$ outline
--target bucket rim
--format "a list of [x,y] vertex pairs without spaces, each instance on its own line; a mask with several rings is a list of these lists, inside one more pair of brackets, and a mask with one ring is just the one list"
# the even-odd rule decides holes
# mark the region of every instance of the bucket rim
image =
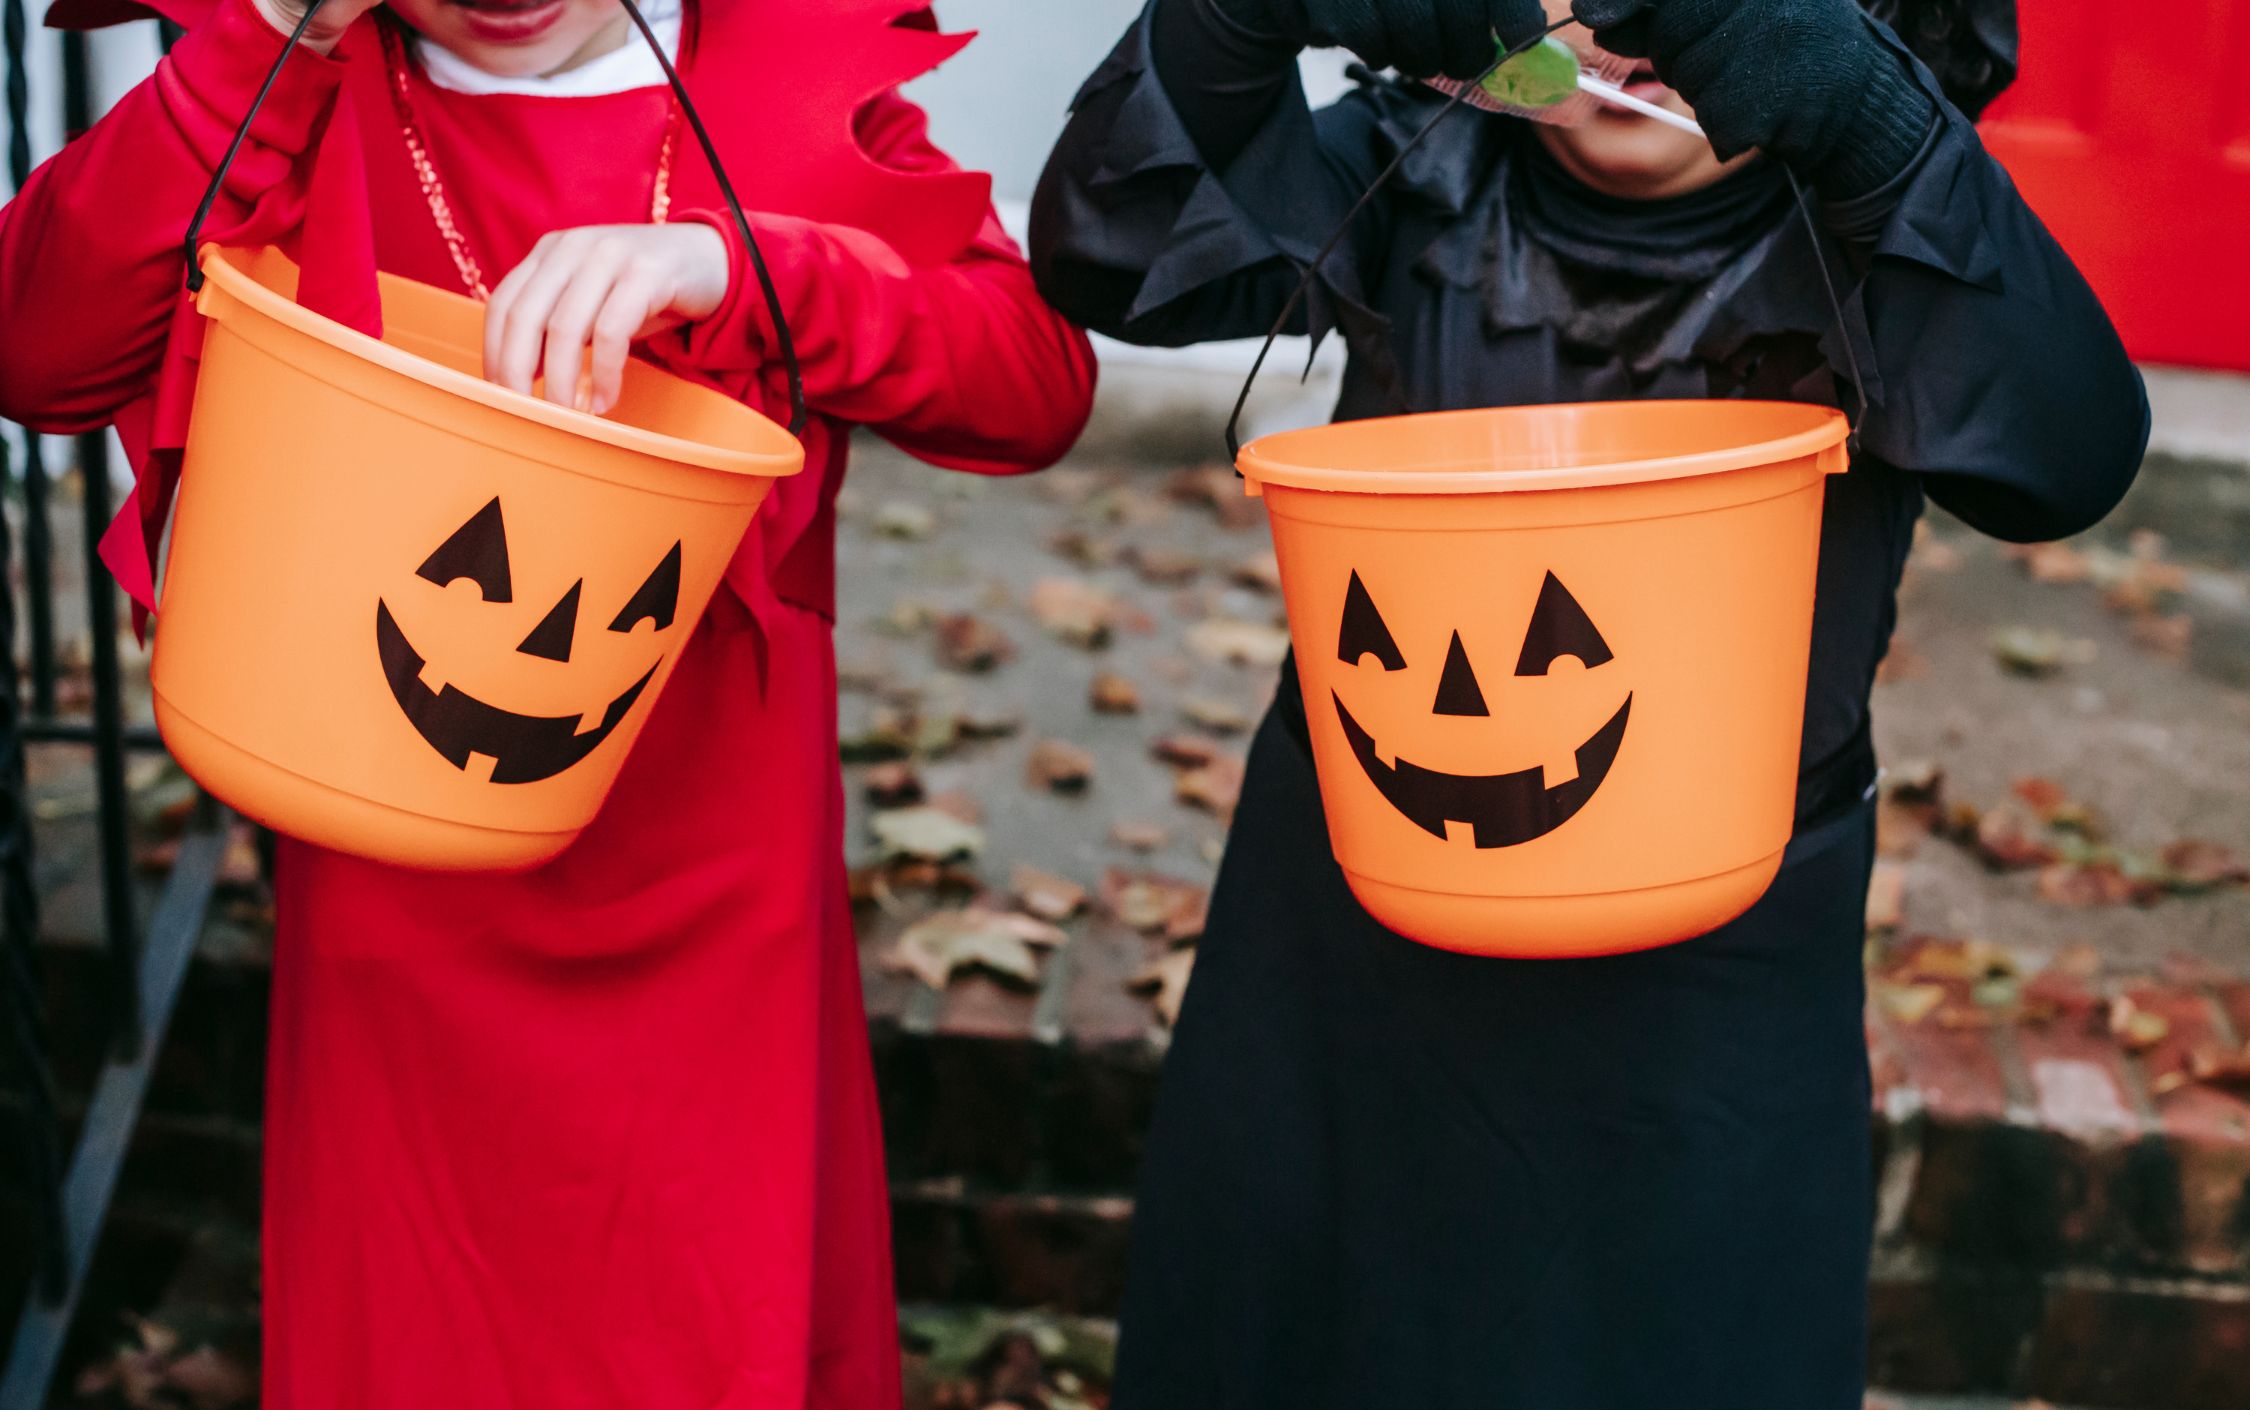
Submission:
[[[269,246],[231,246],[209,241],[198,252],[208,289],[214,286],[255,314],[401,376],[499,412],[637,455],[725,474],[776,479],[798,474],[804,467],[804,446],[772,418],[716,389],[689,383],[712,396],[722,398],[751,418],[761,433],[769,431],[782,443],[770,451],[731,448],[652,431],[550,403],[454,369],[331,320],[278,293],[232,261],[269,254],[297,268],[287,255]],[[378,271],[378,281],[413,283],[445,299],[472,302],[462,295],[385,271]],[[676,376],[657,366],[659,374]]]
[[[1560,403],[1456,410],[1356,420],[1271,433],[1243,446],[1236,465],[1254,496],[1265,487],[1365,494],[1451,496],[1596,488],[1695,478],[1816,457],[1821,475],[1847,471],[1849,424],[1841,410],[1812,403],[1718,398]],[[1397,469],[1350,468],[1312,462],[1300,447],[1346,427],[1356,434],[1399,423],[1552,417],[1558,413],[1581,414],[1629,407],[1640,413],[1669,410],[1690,416],[1708,416],[1721,407],[1730,415],[1766,411],[1800,420],[1800,428],[1756,441],[1678,454],[1543,468],[1494,467],[1488,459],[1464,459]]]

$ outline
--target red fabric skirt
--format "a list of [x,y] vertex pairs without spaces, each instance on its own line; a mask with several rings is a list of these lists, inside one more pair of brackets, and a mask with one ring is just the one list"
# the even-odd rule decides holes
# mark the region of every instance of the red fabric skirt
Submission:
[[793,606],[769,614],[762,681],[757,629],[738,600],[723,591],[692,639],[603,813],[567,854],[539,871],[507,877],[408,873],[286,842],[281,851],[266,1143],[266,1399],[275,1410],[429,1407],[638,1410],[896,1406],[899,1380],[880,1137],[842,863],[832,638],[824,620]]

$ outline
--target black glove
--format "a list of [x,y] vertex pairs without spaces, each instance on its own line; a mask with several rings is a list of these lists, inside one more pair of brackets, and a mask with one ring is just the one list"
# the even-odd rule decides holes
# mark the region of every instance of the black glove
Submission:
[[1831,198],[1847,198],[1876,190],[1904,169],[1921,148],[1936,109],[1933,100],[1914,82],[1902,59],[1875,36],[1854,0],[1574,0],[1573,12],[1613,54],[1652,59],[1658,76],[1687,100],[1722,159],[1758,147],[1811,178]]
[[1219,6],[1246,27],[1261,30],[1295,46],[1337,46],[1350,49],[1374,68],[1395,68],[1411,77],[1475,78],[1492,66],[1499,52],[1495,40],[1518,42],[1547,23],[1540,0],[1218,0]]

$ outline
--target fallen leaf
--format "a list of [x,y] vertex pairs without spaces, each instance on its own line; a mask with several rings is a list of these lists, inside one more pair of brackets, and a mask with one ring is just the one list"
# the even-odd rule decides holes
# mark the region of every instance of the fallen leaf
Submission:
[[1175,786],[1175,797],[1181,802],[1214,814],[1223,820],[1231,820],[1238,802],[1244,779],[1244,766],[1240,761],[1220,756],[1207,765],[1180,773]]
[[1152,744],[1152,752],[1158,760],[1178,768],[1200,768],[1208,765],[1220,756],[1218,746],[1210,741],[1197,736],[1178,734],[1161,736]]
[[1251,722],[1248,712],[1232,701],[1210,697],[1194,697],[1182,704],[1182,715],[1192,724],[1218,735],[1235,735],[1248,728]]
[[959,736],[966,739],[987,740],[1009,737],[1020,731],[1022,724],[1021,716],[1011,711],[965,709],[957,717],[956,723]]
[[938,806],[926,805],[873,813],[869,825],[886,859],[909,858],[938,862],[975,856],[982,851],[986,840],[981,828]]
[[2064,543],[2050,542],[2019,547],[2016,553],[2033,579],[2038,582],[2061,585],[2085,582],[2091,577],[2092,569],[2086,554]]
[[1176,1026],[1197,955],[1195,947],[1170,950],[1129,981],[1128,987],[1134,992],[1152,994],[1155,1007],[1167,1026]]
[[1035,916],[1050,922],[1061,922],[1079,913],[1086,905],[1087,895],[1085,888],[1067,879],[1024,864],[1014,867],[1010,885],[1023,909]]
[[1912,640],[1900,634],[1894,633],[1882,658],[1878,664],[1875,678],[1878,683],[1891,684],[1920,679],[1929,675],[1929,662]]
[[2103,861],[2090,864],[2056,863],[2043,868],[2038,876],[2038,891],[2041,899],[2053,904],[2077,907],[2119,905],[2153,898],[2157,889],[2130,877],[2113,862]]
[[1871,990],[1883,1010],[1897,1022],[1910,1026],[1918,1024],[1932,1012],[1945,997],[1946,991],[1941,984],[1899,984],[1879,981],[1871,985]]
[[1142,702],[1138,687],[1130,680],[1113,672],[1103,671],[1093,677],[1089,690],[1089,703],[1094,712],[1106,714],[1134,714],[1141,709]]
[[981,826],[984,820],[984,810],[982,804],[972,795],[955,788],[929,797],[928,806],[971,826]]
[[2057,953],[2048,968],[2054,972],[2080,979],[2093,979],[2101,973],[2104,964],[2100,953],[2091,943],[2078,942]]
[[2044,866],[2056,860],[2057,854],[2054,848],[2034,835],[2031,821],[2011,805],[2003,805],[1984,813],[1975,826],[1974,846],[1987,865],[1999,870],[2013,870]]
[[1027,761],[1027,779],[1034,786],[1061,793],[1081,793],[1091,784],[1095,768],[1094,756],[1085,749],[1059,740],[1043,739],[1034,744]]
[[900,540],[917,540],[927,538],[937,526],[934,512],[926,506],[906,501],[889,501],[877,506],[872,521],[874,531],[885,537]]
[[2083,664],[2092,659],[2094,648],[2092,642],[2067,638],[2054,629],[2016,626],[2000,629],[1992,638],[1993,655],[2006,670],[2029,678],[2051,675],[2067,664]]
[[2241,1092],[2250,1092],[2250,1043],[2232,1051],[2213,1047],[2200,1047],[2189,1054],[2188,1072],[2198,1082]]
[[2014,795],[2032,809],[2047,826],[2092,835],[2095,831],[2092,813],[2086,806],[2071,799],[2059,783],[2045,777],[2032,776],[2017,779],[2011,787]]
[[912,597],[901,597],[895,601],[887,615],[876,623],[878,629],[889,635],[905,637],[916,635],[932,624],[942,614],[935,606],[924,600]]
[[2132,624],[2131,633],[2136,644],[2167,660],[2180,661],[2187,657],[2193,637],[2193,619],[2184,614],[2162,615],[2151,614],[2137,617]]
[[1166,482],[1165,493],[1172,499],[1210,509],[1224,528],[1239,529],[1256,525],[1260,516],[1258,502],[1249,498],[1239,475],[1230,466],[1210,465],[1181,471]]
[[1035,585],[1030,600],[1031,611],[1044,628],[1060,639],[1085,649],[1098,649],[1109,642],[1117,609],[1113,596],[1078,579],[1046,578]]
[[1125,556],[1137,575],[1145,582],[1159,586],[1179,586],[1191,582],[1202,572],[1202,561],[1194,555],[1183,551],[1158,547],[1136,546],[1127,551]]
[[1888,977],[1900,980],[1955,981],[1973,983],[1989,978],[2018,973],[2020,968],[2013,955],[1988,941],[1977,939],[1955,939],[1924,936],[1916,938],[1885,970]]
[[2127,995],[2111,999],[2108,1026],[2128,1052],[2145,1052],[2163,1041],[2170,1033],[2169,1021],[2163,1016],[2141,1008]]
[[1048,549],[1058,555],[1084,568],[1101,568],[1115,562],[1119,556],[1119,550],[1115,540],[1090,534],[1081,529],[1066,529],[1052,536],[1048,541]]
[[2165,846],[2160,855],[2163,865],[2182,886],[2197,889],[2250,882],[2250,867],[2224,846],[2199,840],[2184,839]]
[[1036,983],[1039,965],[1036,951],[1059,945],[1067,938],[1059,928],[1033,917],[972,906],[957,910],[941,911],[915,922],[904,931],[883,961],[887,969],[913,975],[931,988],[944,989],[963,968],[977,968],[1028,986]]
[[1895,930],[1900,923],[1903,906],[1905,870],[1894,863],[1880,861],[1875,864],[1870,879],[1865,917],[1866,930],[1871,933],[1886,933]]
[[1209,619],[1190,628],[1186,636],[1186,644],[1191,651],[1207,660],[1238,665],[1269,667],[1278,665],[1288,653],[1290,639],[1287,629],[1269,624],[1220,617]]
[[871,766],[862,777],[862,786],[868,800],[880,808],[893,809],[905,807],[921,802],[925,794],[920,776],[912,764],[900,760]]
[[983,619],[972,614],[962,613],[944,616],[936,622],[936,653],[941,664],[951,669],[972,674],[987,673],[1014,657],[1016,647],[1004,633]]
[[2037,1023],[2064,1021],[2083,1022],[2102,1012],[2103,1002],[2085,977],[2051,965],[2022,984],[2019,996],[2025,1019]]
[[1207,892],[1203,886],[1155,873],[1128,873],[1114,867],[1105,872],[1099,893],[1102,906],[1109,915],[1129,928],[1151,934],[1165,932],[1184,917],[1198,915],[1206,904]]
[[1239,561],[1229,570],[1228,581],[1237,586],[1267,593],[1279,593],[1281,589],[1281,575],[1277,557],[1270,551],[1247,557]]
[[1168,845],[1170,838],[1168,830],[1155,823],[1120,820],[1113,823],[1110,830],[1110,838],[1113,843],[1133,851],[1146,852],[1160,850]]
[[224,1410],[254,1403],[258,1392],[258,1377],[254,1371],[209,1345],[204,1345],[174,1361],[166,1368],[165,1379],[169,1386],[185,1395],[195,1410]]

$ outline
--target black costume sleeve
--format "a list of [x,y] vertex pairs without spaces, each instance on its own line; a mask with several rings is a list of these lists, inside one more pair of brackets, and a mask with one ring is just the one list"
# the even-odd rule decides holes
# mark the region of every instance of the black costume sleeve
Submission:
[[[1873,457],[1920,476],[1929,496],[1985,533],[2022,542],[2066,536],[2097,523],[2128,488],[2145,447],[2149,416],[2143,387],[2097,299],[1925,68],[1877,27],[1939,109],[1938,128],[1898,189],[1881,192],[1881,231],[1856,251],[1830,247],[1845,314],[1824,350],[1840,375],[1849,374],[1840,339],[1850,339],[1868,400],[1860,444]],[[1396,148],[1366,91],[1313,115],[1294,79],[1222,170],[1207,164],[1152,65],[1145,14],[1083,88],[1033,201],[1032,262],[1043,293],[1071,318],[1126,341],[1171,345],[1264,333],[1322,240]],[[1362,295],[1362,275],[1389,257],[1390,202],[1378,197],[1328,264],[1293,331],[1379,338],[1383,326]]]
[[[1035,276],[1048,300],[1074,321],[1127,342],[1168,347],[1266,333],[1327,236],[1388,160],[1387,138],[1361,105],[1350,99],[1315,114],[1310,110],[1292,61],[1275,77],[1273,95],[1258,94],[1264,118],[1232,142],[1217,165],[1200,148],[1153,62],[1153,4],[1085,83],[1033,197],[1031,220]],[[1319,336],[1340,325],[1362,325],[1367,316],[1357,271],[1381,257],[1388,220],[1380,197],[1356,221],[1351,237],[1330,256],[1288,331]],[[1227,107],[1227,94],[1198,94],[1185,106],[1206,120]],[[1195,83],[1203,73],[1183,65],[1174,83]]]

